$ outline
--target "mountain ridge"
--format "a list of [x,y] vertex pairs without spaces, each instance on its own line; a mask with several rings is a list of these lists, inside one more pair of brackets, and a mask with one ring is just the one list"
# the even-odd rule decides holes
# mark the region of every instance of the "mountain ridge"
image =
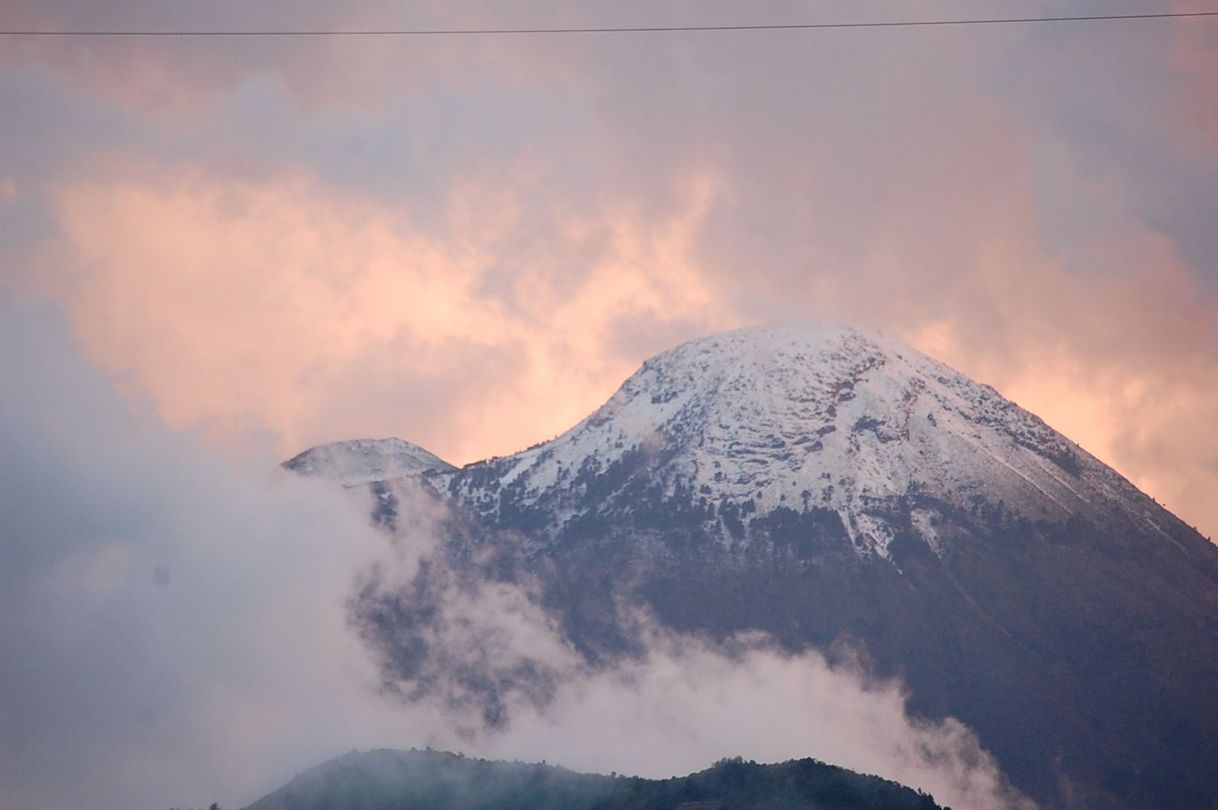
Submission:
[[444,807],[453,810],[558,810],[657,810],[675,808],[718,810],[801,807],[817,810],[938,810],[933,798],[891,781],[807,759],[764,765],[737,759],[722,760],[706,770],[684,776],[661,779],[579,773],[552,765],[484,760],[438,751],[379,749],[346,754],[303,772],[287,784],[248,806],[246,810],[408,810]]

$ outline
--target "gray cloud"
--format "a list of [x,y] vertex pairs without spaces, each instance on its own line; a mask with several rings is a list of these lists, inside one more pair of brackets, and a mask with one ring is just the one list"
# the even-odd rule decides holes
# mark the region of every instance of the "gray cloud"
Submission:
[[375,558],[384,543],[340,499],[305,482],[232,469],[203,452],[192,438],[167,431],[147,412],[130,413],[107,382],[79,358],[61,323],[47,313],[5,303],[0,311],[0,362],[6,381],[0,425],[0,572],[0,640],[6,652],[0,665],[0,805],[15,807],[150,807],[244,796],[309,760],[334,753],[336,744],[362,744],[380,708],[368,697],[373,676],[356,641],[349,638],[340,607],[358,564]]

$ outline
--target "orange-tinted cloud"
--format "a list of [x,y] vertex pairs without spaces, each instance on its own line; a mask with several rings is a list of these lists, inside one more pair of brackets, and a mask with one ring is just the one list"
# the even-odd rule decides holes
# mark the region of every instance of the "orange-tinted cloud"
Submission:
[[[608,202],[588,221],[553,222],[555,247],[569,246],[596,229],[605,248],[560,292],[526,265],[503,271],[487,245],[513,226],[513,202],[474,184],[455,190],[447,214],[462,229],[460,239],[439,240],[392,210],[328,192],[299,177],[256,182],[216,177],[188,167],[127,173],[122,179],[73,182],[58,191],[56,207],[64,237],[55,259],[66,272],[41,279],[45,290],[65,302],[87,344],[105,366],[130,378],[172,424],[198,426],[231,445],[267,429],[277,435],[279,453],[342,436],[402,434],[458,462],[513,450],[550,435],[582,418],[632,370],[637,357],[612,351],[620,319],[651,318],[653,330],[675,322],[700,331],[732,319],[686,258],[688,243],[715,185],[711,179],[695,179],[685,192],[687,205],[663,223],[643,223],[626,207]],[[476,228],[465,219],[477,208]]]

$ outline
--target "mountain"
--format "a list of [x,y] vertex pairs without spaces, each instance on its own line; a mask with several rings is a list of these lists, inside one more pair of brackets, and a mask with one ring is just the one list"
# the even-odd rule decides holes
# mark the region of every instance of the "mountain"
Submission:
[[[703,512],[707,532],[736,543],[778,513],[836,515],[856,555],[891,560],[890,547],[899,528],[881,514],[901,498],[917,495],[965,506],[977,498],[1003,505],[1014,515],[1032,520],[1062,520],[1078,514],[1095,517],[1112,510],[1168,542],[1177,542],[1156,522],[1163,511],[1120,477],[1029,413],[947,367],[898,344],[847,329],[819,328],[740,331],[686,344],[646,362],[604,406],[563,436],[516,455],[433,477],[437,485],[493,522],[528,523],[545,543],[555,543],[571,526],[636,512],[638,500],[688,503]],[[921,536],[938,555],[937,517],[930,508],[912,510]]]
[[397,438],[363,439],[337,442],[313,447],[284,462],[283,467],[303,475],[324,477],[335,480],[344,486],[349,487],[437,470],[441,471],[454,469],[451,465],[419,446]]
[[[910,710],[929,718],[957,717],[973,729],[1015,785],[1046,807],[1218,808],[1218,549],[1111,469],[1001,394],[898,342],[845,327],[803,326],[748,329],[693,341],[649,359],[608,402],[567,433],[522,452],[454,469],[426,470],[415,480],[453,510],[444,552],[452,565],[484,579],[533,583],[542,605],[591,664],[638,654],[641,642],[621,606],[643,606],[668,628],[723,639],[744,630],[763,630],[792,652],[814,647],[832,654],[843,640],[862,650],[878,676],[900,676],[910,689]],[[371,581],[353,602],[353,620],[384,661],[385,682],[410,695],[425,691],[435,584],[426,567],[405,589]],[[380,522],[393,526],[397,506],[391,486],[374,481]],[[483,679],[491,721],[507,680]]]
[[770,765],[727,759],[704,771],[679,778],[660,780],[577,773],[553,766],[481,760],[435,751],[399,751],[383,749],[345,755],[313,768],[249,806],[247,810],[429,810],[547,810],[709,810],[806,808],[810,810],[935,810],[939,807],[931,797],[875,776],[866,776],[808,759]]

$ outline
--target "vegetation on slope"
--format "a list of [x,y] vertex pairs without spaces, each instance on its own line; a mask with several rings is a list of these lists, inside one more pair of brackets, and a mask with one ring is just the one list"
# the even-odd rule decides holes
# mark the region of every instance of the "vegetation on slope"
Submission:
[[710,810],[804,808],[811,810],[935,810],[939,807],[930,796],[879,777],[862,775],[808,758],[768,765],[737,759],[722,760],[706,770],[691,775],[660,780],[578,773],[546,764],[490,761],[437,751],[398,751],[384,749],[344,755],[303,773],[288,784],[251,805],[247,810],[414,810],[609,810]]

